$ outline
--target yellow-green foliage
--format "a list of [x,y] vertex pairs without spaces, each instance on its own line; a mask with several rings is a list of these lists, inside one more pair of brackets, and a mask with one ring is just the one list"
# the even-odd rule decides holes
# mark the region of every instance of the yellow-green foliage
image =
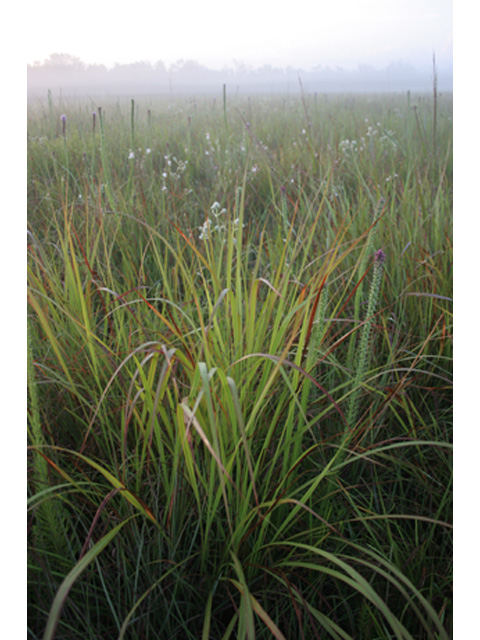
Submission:
[[452,96],[385,95],[232,97],[224,92],[223,97],[143,98],[29,105],[28,138],[29,495],[29,623],[32,637],[97,638],[316,638],[447,638],[451,628],[452,137]]

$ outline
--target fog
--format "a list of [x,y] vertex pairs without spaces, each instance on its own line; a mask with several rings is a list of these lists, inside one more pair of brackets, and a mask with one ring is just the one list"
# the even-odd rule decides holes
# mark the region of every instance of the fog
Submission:
[[[212,69],[194,60],[180,60],[168,67],[164,62],[138,62],[127,64],[117,64],[110,68],[97,64],[86,64],[78,58],[69,54],[51,54],[43,64],[28,65],[27,70],[28,99],[46,97],[48,91],[66,96],[149,95],[171,95],[185,93],[214,93],[222,90],[224,84],[231,93],[295,93],[302,89],[309,92],[377,92],[406,91],[423,92],[431,90],[433,82],[433,55],[428,68],[418,69],[411,64],[401,60],[394,61],[382,68],[376,68],[370,65],[360,65],[355,69],[317,65],[310,70],[290,67],[282,68],[266,64],[257,68],[237,61],[231,66],[220,70]],[[435,63],[439,91],[453,91],[452,68],[443,68]]]
[[24,47],[28,72],[29,96],[47,91],[110,93],[167,93],[220,91],[225,83],[231,91],[247,92],[298,91],[300,76],[305,89],[313,91],[428,91],[432,84],[432,55],[436,60],[439,89],[446,91],[452,89],[453,47],[453,0],[361,0],[243,0],[239,3],[222,0],[184,0],[180,3],[146,0],[123,6],[114,0],[86,0],[73,4],[69,12],[62,0],[44,0],[29,5]]

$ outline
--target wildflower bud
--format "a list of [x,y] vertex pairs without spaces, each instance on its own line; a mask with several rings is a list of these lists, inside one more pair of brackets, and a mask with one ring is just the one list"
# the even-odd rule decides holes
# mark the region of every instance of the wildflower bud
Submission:
[[358,410],[360,389],[363,383],[363,378],[367,369],[373,320],[376,310],[381,287],[383,267],[386,257],[385,253],[380,249],[374,253],[374,259],[373,274],[369,293],[367,313],[360,339],[356,365],[356,373],[354,383],[354,390],[351,397],[347,419],[348,424],[353,427],[356,421]]

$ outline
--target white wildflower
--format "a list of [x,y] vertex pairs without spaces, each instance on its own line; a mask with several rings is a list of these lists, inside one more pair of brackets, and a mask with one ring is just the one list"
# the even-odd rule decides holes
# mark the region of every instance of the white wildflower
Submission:
[[209,238],[209,234],[211,222],[208,218],[202,226],[197,228],[200,230],[199,239],[202,240],[206,239],[205,240]]

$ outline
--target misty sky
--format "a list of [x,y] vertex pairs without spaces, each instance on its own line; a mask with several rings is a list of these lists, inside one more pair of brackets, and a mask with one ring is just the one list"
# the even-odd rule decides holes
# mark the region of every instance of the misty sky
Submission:
[[162,61],[168,66],[178,60],[193,59],[213,69],[232,67],[235,60],[257,67],[267,64],[279,67],[293,66],[308,70],[317,65],[339,66],[354,69],[360,64],[382,67],[401,59],[420,68],[430,65],[434,51],[438,65],[451,66],[453,41],[453,0],[242,0],[238,2],[223,0],[167,0],[138,0],[126,3],[108,0],[84,0],[75,4],[57,0],[46,0],[28,5],[28,33],[25,44],[27,63],[42,62],[52,53],[68,53],[89,64],[100,63],[109,66],[139,61]]

